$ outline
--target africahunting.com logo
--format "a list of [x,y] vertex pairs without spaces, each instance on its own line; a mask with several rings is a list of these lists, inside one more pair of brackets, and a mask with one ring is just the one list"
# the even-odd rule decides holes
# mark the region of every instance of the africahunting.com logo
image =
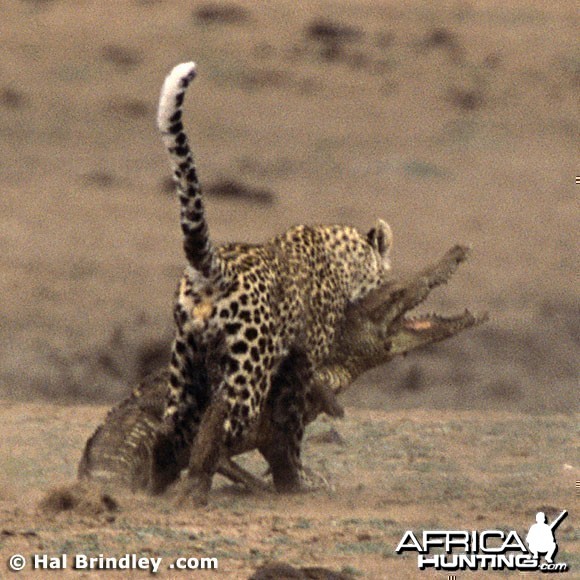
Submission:
[[[406,531],[396,549],[396,553],[417,552],[418,569],[453,570],[539,570],[543,572],[564,572],[569,569],[566,563],[556,563],[554,560],[558,547],[555,537],[555,530],[569,513],[565,509],[549,525],[544,512],[536,513],[536,523],[531,526],[524,541],[516,531],[489,530],[481,531],[453,530],[426,530],[417,535],[412,531]],[[430,554],[435,549],[437,553]]]

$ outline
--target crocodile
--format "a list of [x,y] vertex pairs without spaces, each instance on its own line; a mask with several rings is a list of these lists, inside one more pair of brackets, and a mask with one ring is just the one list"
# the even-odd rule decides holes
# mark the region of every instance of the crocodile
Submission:
[[[361,300],[347,307],[345,319],[335,339],[329,356],[312,378],[306,402],[305,422],[310,423],[322,412],[337,418],[343,416],[344,411],[335,396],[342,393],[364,372],[414,350],[449,338],[466,329],[479,325],[488,319],[488,313],[476,315],[467,310],[458,315],[442,316],[435,314],[412,315],[412,311],[426,300],[433,289],[446,283],[469,254],[468,246],[455,245],[440,260],[413,275],[400,279],[394,277]],[[156,494],[162,493],[179,478],[181,471],[187,467],[192,445],[205,445],[199,440],[179,441],[163,427],[163,416],[169,377],[167,370],[162,370],[140,382],[126,399],[109,411],[103,424],[99,426],[86,443],[78,470],[78,478],[118,484],[133,490]],[[273,400],[288,382],[301,381],[299,360],[290,355],[278,371],[264,415],[241,447],[234,449],[233,455],[258,449],[270,464],[284,457],[283,443],[274,434],[275,411],[283,405],[273,405]],[[218,473],[253,490],[268,489],[265,482],[242,468],[230,457],[220,462]],[[205,411],[203,420],[214,415],[219,423],[221,410],[213,402]],[[283,468],[271,471],[284,478]],[[276,489],[283,488],[283,481],[275,481]]]

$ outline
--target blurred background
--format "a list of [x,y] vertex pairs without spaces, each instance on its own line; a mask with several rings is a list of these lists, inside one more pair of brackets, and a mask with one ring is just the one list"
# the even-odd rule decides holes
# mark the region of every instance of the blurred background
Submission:
[[172,332],[172,297],[183,265],[177,203],[171,186],[169,165],[155,127],[157,99],[164,76],[179,61],[196,60],[200,74],[187,96],[185,119],[205,188],[211,233],[216,241],[262,241],[296,223],[346,222],[368,230],[378,216],[386,219],[395,231],[394,269],[403,275],[435,261],[454,243],[472,243],[474,253],[448,286],[435,292],[423,309],[446,313],[490,310],[489,323],[367,374],[345,396],[346,404],[387,409],[406,407],[563,412],[578,410],[579,329],[578,198],[580,52],[577,2],[511,1],[289,1],[246,2],[5,0],[0,8],[0,397],[14,399],[104,403],[118,400],[135,380],[166,362]]

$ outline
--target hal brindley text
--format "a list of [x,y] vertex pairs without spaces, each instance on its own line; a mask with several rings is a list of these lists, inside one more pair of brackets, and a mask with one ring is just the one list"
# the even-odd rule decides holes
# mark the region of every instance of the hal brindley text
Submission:
[[[64,554],[53,556],[46,554],[34,554],[32,558],[32,569],[54,570],[63,569],[86,570],[146,570],[156,574],[159,570],[163,559],[159,557],[147,557],[134,554],[126,554],[116,557],[107,557],[101,554],[97,556],[90,556],[83,554],[68,555]],[[210,569],[218,569],[218,558],[211,558],[180,557],[170,562],[167,568],[181,570]]]

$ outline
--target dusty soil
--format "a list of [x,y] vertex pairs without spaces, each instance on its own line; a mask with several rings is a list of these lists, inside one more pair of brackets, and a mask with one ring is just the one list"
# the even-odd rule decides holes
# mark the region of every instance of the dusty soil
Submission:
[[[559,414],[540,417],[503,412],[488,415],[471,411],[404,411],[392,412],[349,409],[347,419],[338,422],[318,421],[309,431],[306,446],[306,463],[328,479],[334,490],[287,497],[271,493],[249,494],[217,477],[209,508],[199,510],[177,503],[174,496],[153,498],[109,491],[118,507],[93,500],[57,514],[40,510],[39,504],[47,489],[71,484],[84,440],[107,410],[103,407],[13,404],[0,409],[0,420],[7,431],[0,456],[3,472],[0,481],[0,557],[3,566],[11,554],[68,554],[71,560],[75,554],[115,556],[130,553],[163,558],[162,577],[188,577],[166,569],[177,557],[218,557],[218,578],[246,578],[258,565],[271,560],[287,562],[296,566],[323,566],[367,578],[415,578],[434,574],[417,570],[416,554],[399,555],[394,552],[406,529],[515,530],[524,538],[539,509],[545,511],[551,519],[566,507],[572,513],[556,532],[560,548],[557,559],[576,570],[580,564],[580,544],[576,524],[578,501],[573,492],[577,476],[578,440],[570,418]],[[256,453],[242,457],[245,466],[259,474],[266,466]],[[66,577],[77,577],[82,573],[69,569]]]
[[[243,578],[258,564],[273,557],[304,565],[320,560],[334,569],[350,566],[368,577],[417,575],[414,561],[392,554],[404,529],[425,527],[526,529],[541,506],[550,514],[577,506],[578,452],[571,446],[578,408],[578,185],[578,96],[580,65],[575,1],[450,2],[324,1],[213,5],[180,1],[65,2],[61,0],[6,0],[0,19],[0,331],[1,463],[2,557],[16,550],[58,552],[192,554],[218,554],[224,575]],[[348,222],[367,229],[379,215],[391,222],[395,235],[394,267],[403,274],[434,260],[455,242],[472,243],[475,253],[450,286],[432,297],[425,309],[450,312],[470,307],[492,313],[487,325],[366,375],[345,397],[349,420],[336,426],[348,445],[309,445],[310,463],[321,463],[336,486],[335,493],[287,498],[247,496],[227,485],[217,488],[211,508],[199,513],[176,508],[170,499],[119,497],[119,513],[39,515],[36,504],[50,486],[71,481],[84,441],[111,403],[125,394],[129,384],[165,361],[171,333],[171,302],[182,262],[176,203],[168,183],[169,169],[153,123],[160,82],[174,63],[193,58],[199,63],[199,77],[187,98],[186,118],[208,195],[209,220],[215,240],[260,241],[298,222]],[[559,531],[562,560],[578,556],[571,516]]]

